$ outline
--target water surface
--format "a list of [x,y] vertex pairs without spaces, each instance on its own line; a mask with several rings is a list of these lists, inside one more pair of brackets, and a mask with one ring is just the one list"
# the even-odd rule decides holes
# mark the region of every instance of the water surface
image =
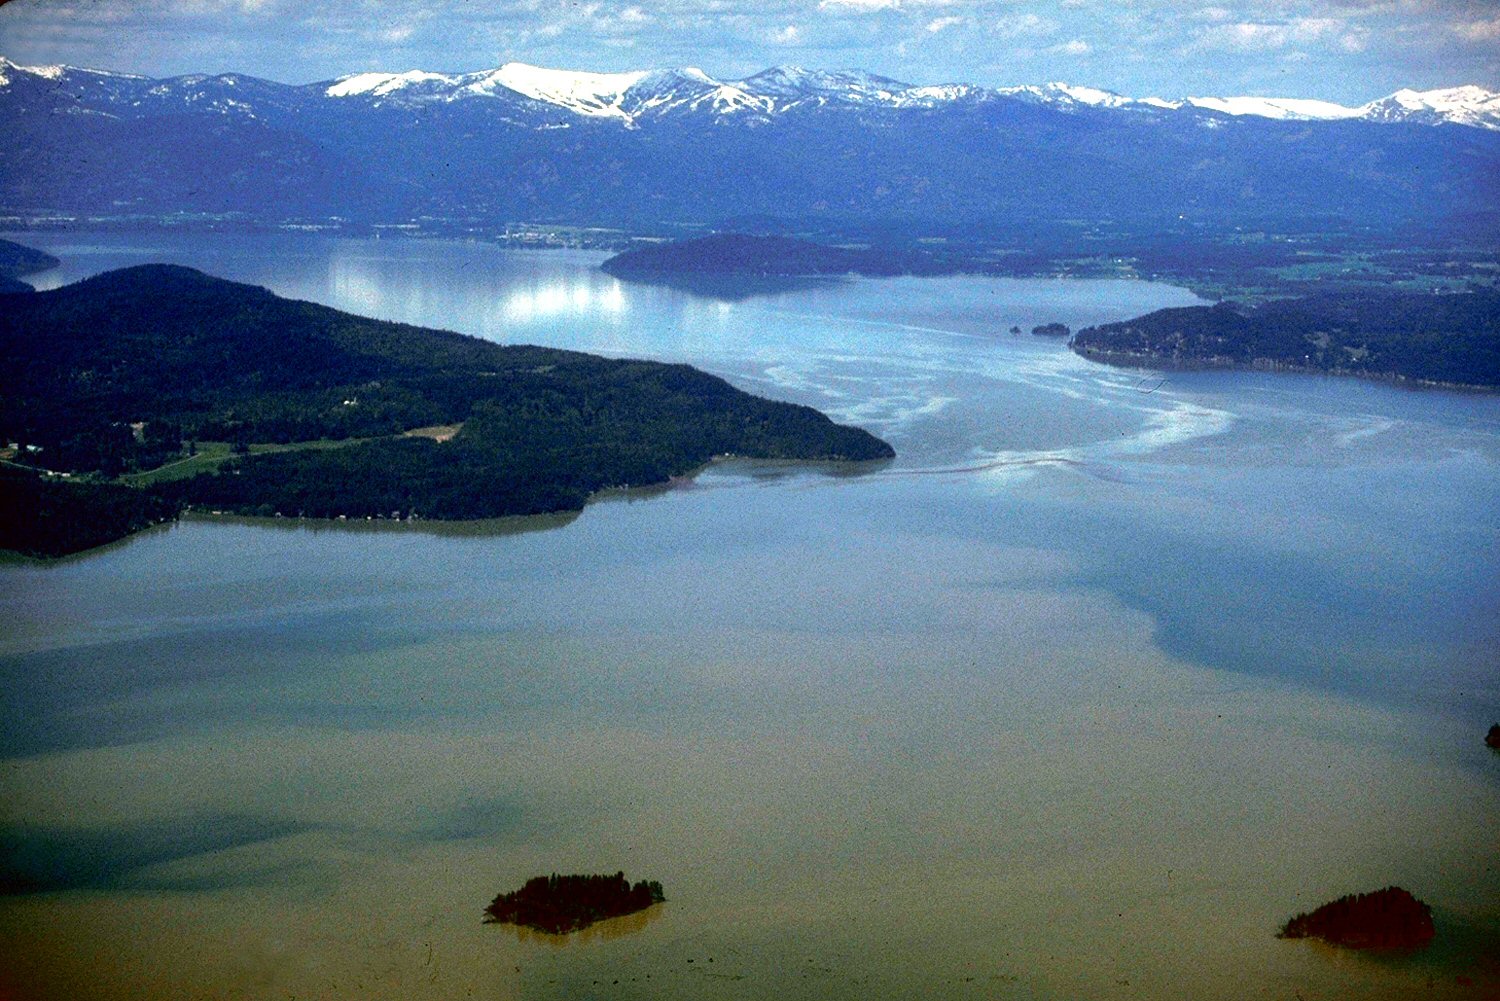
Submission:
[[[20,997],[901,997],[1363,997],[1478,996],[1500,988],[1495,823],[1500,817],[1500,761],[1481,741],[1499,715],[1500,399],[1308,377],[1128,372],[1082,361],[1057,342],[1007,331],[1056,320],[1078,326],[1195,301],[1185,290],[1143,283],[952,278],[836,281],[726,300],[619,282],[597,271],[597,253],[501,251],[488,245],[205,235],[23,234],[66,262],[39,286],[149,259],[174,261],[352,311],[512,341],[693,362],[752,391],[816,406],[891,440],[899,459],[868,475],[743,462],[712,466],[684,489],[610,496],[575,517],[462,531],[360,531],[309,524],[192,519],[79,559],[0,566],[0,853],[7,896],[0,898],[1,991]],[[565,943],[477,923],[489,897],[541,871],[616,871],[666,884],[666,906]],[[1273,938],[1277,923],[1330,897],[1401,883],[1435,905],[1440,945],[1414,959],[1351,956]]]

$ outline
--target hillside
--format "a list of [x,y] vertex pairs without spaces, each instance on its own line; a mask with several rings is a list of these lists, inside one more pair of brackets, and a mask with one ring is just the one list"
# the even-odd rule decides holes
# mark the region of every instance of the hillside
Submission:
[[1342,374],[1469,387],[1500,388],[1500,294],[1487,291],[1455,294],[1377,292],[1329,294],[1273,301],[1250,310],[1230,303],[1160,310],[1135,319],[1083,329],[1071,341],[1073,349],[1084,357],[1119,365],[1177,368],[1250,368]]
[[[604,358],[547,348],[503,346],[460,334],[372,320],[173,266],[150,265],[111,272],[61,289],[0,298],[0,348],[9,362],[0,373],[0,441],[19,444],[18,458],[48,470],[108,479],[161,466],[193,474],[149,476],[151,493],[176,504],[250,513],[312,516],[478,518],[580,508],[592,492],[611,486],[659,483],[725,453],[777,459],[866,460],[892,456],[889,446],[860,429],[839,426],[810,408],[756,398],[689,366]],[[198,442],[232,442],[221,463],[195,451]],[[402,432],[437,425],[455,428],[450,436],[404,436]]]

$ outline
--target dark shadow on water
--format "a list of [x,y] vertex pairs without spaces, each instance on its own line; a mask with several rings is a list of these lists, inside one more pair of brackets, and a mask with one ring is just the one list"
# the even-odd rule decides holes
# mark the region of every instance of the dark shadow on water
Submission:
[[468,799],[432,818],[416,832],[418,839],[424,842],[443,842],[502,836],[515,834],[528,818],[516,797],[498,797],[487,799]]
[[684,274],[653,277],[620,277],[621,281],[633,284],[667,288],[696,297],[719,302],[738,303],[759,297],[772,296],[815,289],[834,288],[851,280],[849,275],[804,276]]
[[15,757],[56,751],[130,743],[189,728],[209,728],[242,716],[246,707],[226,699],[182,705],[141,696],[183,689],[235,691],[247,683],[263,684],[284,673],[305,670],[308,654],[329,661],[387,650],[414,641],[402,635],[381,634],[367,612],[356,610],[330,615],[281,616],[273,623],[193,628],[137,638],[41,650],[0,658],[0,703],[6,707],[6,725],[0,729],[0,756]]
[[1470,981],[1476,997],[1495,997],[1500,989],[1500,923],[1471,921],[1465,917],[1434,908],[1435,937],[1428,947],[1411,950],[1351,950],[1312,939],[1287,945],[1309,948],[1325,964],[1339,968],[1358,969],[1378,968],[1391,972],[1425,977],[1436,983],[1452,984],[1460,978]]
[[534,947],[561,949],[591,945],[595,943],[611,941],[637,934],[660,919],[667,904],[658,903],[639,911],[604,920],[567,934],[554,934],[514,924],[498,924],[493,926],[505,930],[514,936],[517,942]]
[[309,825],[238,815],[211,815],[107,829],[76,829],[10,825],[0,828],[0,896],[75,890],[135,889],[140,890],[208,890],[263,883],[286,876],[286,867],[243,869],[212,875],[151,874],[150,868],[222,851],[246,847],[311,830]]

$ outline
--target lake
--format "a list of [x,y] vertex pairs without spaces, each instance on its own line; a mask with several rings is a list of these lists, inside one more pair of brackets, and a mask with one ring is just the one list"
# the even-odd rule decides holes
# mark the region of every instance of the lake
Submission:
[[[1500,702],[1500,398],[1258,372],[1158,374],[1102,367],[1011,326],[1096,323],[1197,301],[1187,290],[1141,282],[972,278],[834,280],[713,296],[620,282],[598,271],[601,253],[503,250],[483,244],[274,235],[15,233],[65,262],[31,281],[44,288],[124,265],[167,260],[354,312],[524,343],[694,363],[752,392],[814,406],[890,440],[899,458],[872,470],[724,461],[676,487],[603,496],[575,516],[423,528],[193,518],[60,563],[0,563],[0,998],[964,998],[1481,997],[1500,990],[1500,757],[1482,746]],[[488,900],[542,872],[616,872],[663,882],[668,903],[563,940],[479,922]],[[1282,920],[1337,896],[1396,883],[1433,905],[1439,940],[1418,956],[1364,956],[1273,937]]]

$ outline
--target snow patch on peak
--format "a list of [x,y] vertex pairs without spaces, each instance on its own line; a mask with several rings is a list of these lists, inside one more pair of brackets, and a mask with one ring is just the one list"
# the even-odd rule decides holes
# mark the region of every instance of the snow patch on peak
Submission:
[[56,80],[62,77],[69,67],[61,65],[22,66],[0,56],[0,87],[9,84],[12,78],[12,73],[21,73],[40,77],[51,80]]
[[928,105],[958,101],[978,92],[974,87],[964,84],[943,84],[907,88],[898,94],[896,104],[901,105]]
[[898,94],[910,90],[910,85],[860,70],[809,70],[799,66],[783,65],[770,68],[732,84],[750,94],[780,99],[783,107],[808,99],[836,100],[857,103],[877,102],[886,103],[894,102]]
[[1500,129],[1500,94],[1474,85],[1426,91],[1403,89],[1359,109],[1363,118],[1377,121],[1431,123],[1443,122],[1495,130]]
[[379,97],[387,95],[417,83],[431,82],[454,83],[456,78],[420,70],[412,70],[398,74],[372,72],[352,75],[339,79],[324,92],[330,97],[344,97],[368,94]]
[[1029,85],[1001,88],[995,92],[1008,97],[1040,104],[1075,110],[1078,106],[1107,108],[1126,108],[1142,103],[1107,90],[1058,82],[1051,82],[1041,85]]
[[621,73],[593,73],[543,68],[512,61],[502,66],[471,86],[477,92],[492,93],[496,84],[535,100],[564,107],[582,115],[629,118],[620,104],[626,91],[649,75],[649,71]]
[[1184,103],[1199,108],[1236,116],[1246,115],[1283,120],[1334,120],[1359,117],[1363,109],[1348,107],[1331,102],[1307,99],[1247,97],[1217,98],[1213,97],[1188,97]]
[[1059,93],[1079,103],[1096,107],[1121,107],[1136,103],[1134,100],[1110,91],[1091,87],[1070,85],[1060,82],[1046,84],[1046,89]]

